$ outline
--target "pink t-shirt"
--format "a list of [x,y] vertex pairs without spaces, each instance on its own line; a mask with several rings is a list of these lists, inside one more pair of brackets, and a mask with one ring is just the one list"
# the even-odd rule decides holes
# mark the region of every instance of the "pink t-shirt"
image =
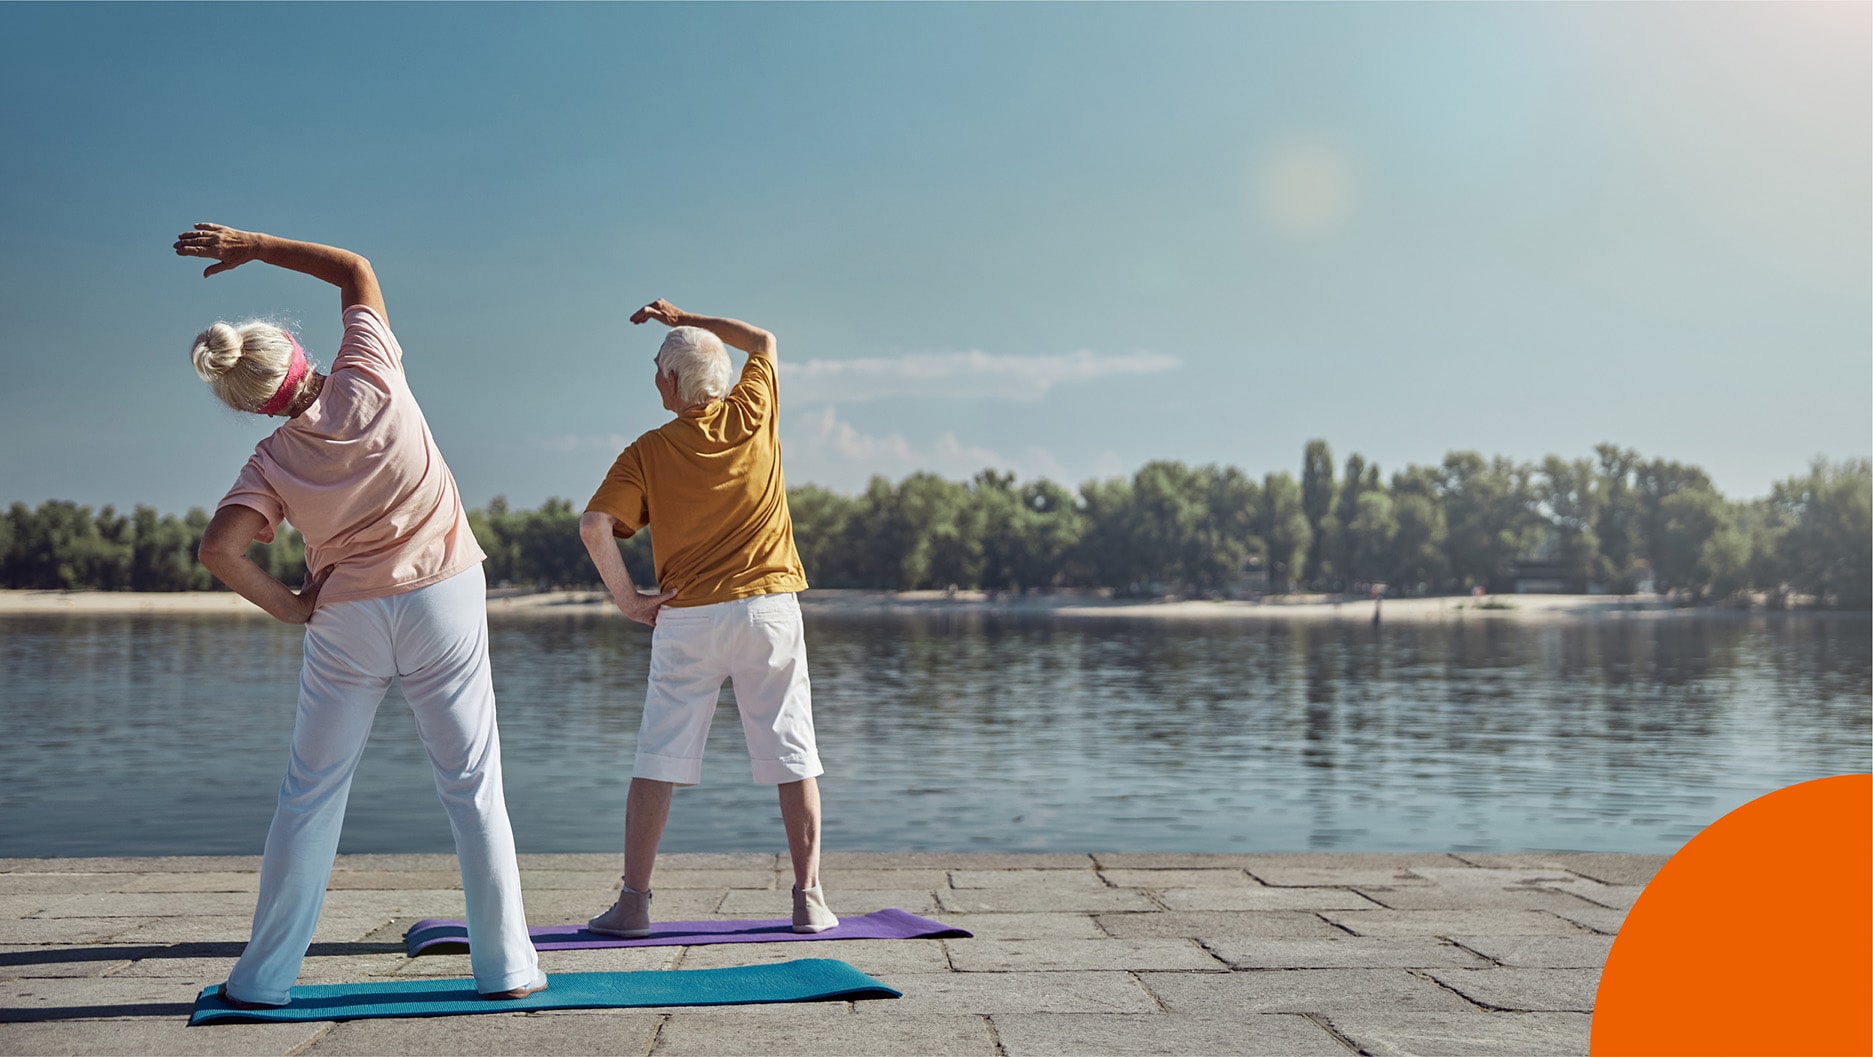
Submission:
[[320,595],[323,604],[395,595],[439,582],[486,559],[471,531],[455,484],[404,376],[401,349],[384,319],[366,306],[352,306],[345,311],[343,340],[321,392],[309,408],[262,440],[217,509],[238,503],[262,513],[268,522],[255,538],[270,543],[281,521],[289,521],[304,535],[308,570],[336,566]]

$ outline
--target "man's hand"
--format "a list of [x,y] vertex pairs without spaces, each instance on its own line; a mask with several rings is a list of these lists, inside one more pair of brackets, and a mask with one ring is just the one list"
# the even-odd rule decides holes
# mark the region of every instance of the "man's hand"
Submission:
[[204,269],[204,278],[232,269],[259,257],[261,235],[210,223],[196,223],[192,230],[179,235],[173,247],[178,255],[210,258],[219,261]]
[[622,596],[614,595],[614,600],[620,611],[628,618],[654,627],[662,606],[676,595],[677,591],[673,589],[654,594],[649,594],[633,591],[632,595]]
[[307,623],[315,612],[318,598],[323,586],[335,568],[335,565],[329,565],[315,575],[308,572],[298,593],[294,596],[303,614],[296,619],[288,619],[287,623],[302,624]]
[[641,324],[653,319],[671,327],[680,326],[684,313],[666,300],[657,299],[641,308],[630,317],[632,324]]

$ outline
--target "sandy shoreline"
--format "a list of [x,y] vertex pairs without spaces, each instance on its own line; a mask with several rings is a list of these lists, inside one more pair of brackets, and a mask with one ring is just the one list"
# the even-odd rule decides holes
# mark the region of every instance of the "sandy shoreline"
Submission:
[[[1371,600],[1318,595],[1290,596],[1258,602],[1241,601],[1105,599],[1086,594],[1006,595],[991,597],[985,592],[891,592],[820,589],[801,595],[804,611],[834,616],[886,613],[1043,615],[1069,619],[1248,620],[1371,621],[1375,607]],[[1500,595],[1479,599],[1461,596],[1385,600],[1379,608],[1384,621],[1514,620],[1523,622],[1643,617],[1765,615],[1765,610],[1716,607],[1676,607],[1668,601],[1603,595]],[[133,592],[0,590],[0,615],[150,614],[266,616],[262,611],[230,592],[140,593]],[[489,594],[490,616],[617,615],[601,590],[522,592],[499,588]],[[1804,616],[1849,616],[1854,615],[1798,610]]]

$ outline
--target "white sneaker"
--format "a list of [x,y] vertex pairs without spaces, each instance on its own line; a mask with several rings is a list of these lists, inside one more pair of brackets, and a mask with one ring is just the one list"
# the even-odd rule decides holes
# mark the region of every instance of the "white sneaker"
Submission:
[[840,921],[827,907],[821,885],[803,890],[796,885],[792,890],[793,905],[792,922],[792,931],[796,933],[818,933],[837,927]]
[[651,930],[650,926],[649,907],[652,896],[648,891],[640,893],[625,887],[613,906],[602,914],[589,920],[586,928],[594,933],[625,938],[639,938],[648,936]]

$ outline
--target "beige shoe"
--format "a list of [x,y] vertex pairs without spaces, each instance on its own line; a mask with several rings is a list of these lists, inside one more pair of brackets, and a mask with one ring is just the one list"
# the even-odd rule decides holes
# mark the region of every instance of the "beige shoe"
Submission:
[[587,929],[594,933],[625,938],[639,938],[648,936],[651,930],[650,926],[649,907],[652,897],[650,892],[640,893],[625,887],[611,909],[588,921]]
[[548,989],[548,980],[544,972],[536,974],[536,978],[533,984],[500,992],[484,993],[482,997],[492,1000],[518,1000]]
[[827,907],[821,885],[804,890],[796,886],[792,890],[793,904],[792,931],[796,933],[818,933],[837,927],[840,921]]

